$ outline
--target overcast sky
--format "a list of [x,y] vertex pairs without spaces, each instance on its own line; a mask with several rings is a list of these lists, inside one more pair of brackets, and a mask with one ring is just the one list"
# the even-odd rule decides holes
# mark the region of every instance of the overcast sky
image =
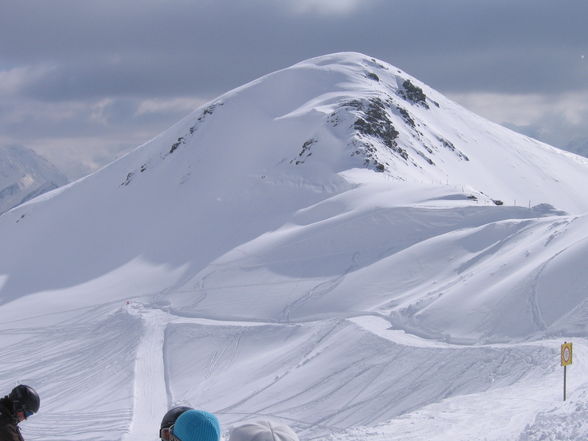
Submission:
[[343,51],[356,51],[387,61],[411,74],[479,114],[558,146],[588,136],[588,59],[588,0],[45,0],[0,0],[0,146],[23,144],[47,156],[74,176],[150,139],[201,104],[222,93],[265,74],[314,56]]

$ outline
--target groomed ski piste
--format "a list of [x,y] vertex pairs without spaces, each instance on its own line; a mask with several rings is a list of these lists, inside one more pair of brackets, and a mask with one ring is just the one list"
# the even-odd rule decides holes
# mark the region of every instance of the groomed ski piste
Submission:
[[[588,161],[504,129],[474,115],[393,66],[361,54],[341,53],[312,59],[266,76],[216,99],[147,144],[95,174],[0,215],[0,387],[7,392],[16,382],[28,383],[41,393],[41,412],[21,425],[26,440],[157,440],[160,418],[172,405],[188,405],[217,414],[226,438],[231,425],[261,417],[277,418],[291,425],[303,440],[443,440],[462,441],[586,440],[588,433],[587,305],[588,199],[579,193],[588,186]],[[563,402],[563,374],[558,351],[565,340],[574,343],[574,359],[567,376],[568,400]]]

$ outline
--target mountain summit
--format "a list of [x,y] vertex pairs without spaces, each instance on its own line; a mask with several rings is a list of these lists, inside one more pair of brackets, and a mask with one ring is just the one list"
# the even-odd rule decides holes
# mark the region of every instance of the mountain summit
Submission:
[[[487,121],[469,112],[411,76],[388,64],[358,53],[341,53],[315,58],[273,73],[224,95],[196,112],[143,148],[143,155],[129,170],[124,181],[126,185],[136,176],[159,164],[164,158],[171,162],[171,155],[180,150],[192,150],[193,161],[204,160],[215,169],[215,175],[237,176],[255,173],[268,177],[302,179],[309,183],[329,184],[337,173],[356,168],[368,168],[400,181],[462,186],[481,195],[513,205],[532,205],[544,202],[565,210],[587,211],[588,201],[576,196],[578,185],[585,180],[586,159],[571,155]],[[182,160],[185,169],[190,163]]]

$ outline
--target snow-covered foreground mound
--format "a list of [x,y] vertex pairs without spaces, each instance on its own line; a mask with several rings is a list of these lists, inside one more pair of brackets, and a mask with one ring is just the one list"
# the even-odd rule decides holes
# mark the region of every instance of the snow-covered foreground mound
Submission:
[[[217,413],[225,426],[262,414],[286,419],[307,440],[330,436],[334,439],[552,439],[542,420],[548,419],[559,429],[567,424],[570,407],[560,406],[559,338],[575,336],[576,360],[570,376],[571,400],[584,413],[588,378],[582,371],[586,332],[588,274],[582,270],[588,254],[588,199],[579,194],[588,184],[588,161],[516,134],[477,117],[398,69],[360,54],[337,54],[313,59],[269,75],[220,97],[145,145],[97,173],[0,216],[0,356],[2,361],[0,386],[6,388],[17,380],[30,380],[45,398],[41,414],[25,424],[28,439],[124,440],[156,439],[158,421],[170,404],[185,403]],[[571,439],[583,439],[587,431],[580,425]]]

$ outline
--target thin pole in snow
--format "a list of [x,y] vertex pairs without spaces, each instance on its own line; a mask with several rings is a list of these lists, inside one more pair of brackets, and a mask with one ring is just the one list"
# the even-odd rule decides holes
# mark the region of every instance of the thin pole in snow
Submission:
[[567,365],[572,365],[572,351],[573,347],[571,342],[565,342],[561,346],[561,364],[564,368],[563,394],[563,400],[566,401],[566,391],[567,369]]
[[566,371],[567,365],[564,365],[564,374],[563,391],[563,401],[566,401]]

